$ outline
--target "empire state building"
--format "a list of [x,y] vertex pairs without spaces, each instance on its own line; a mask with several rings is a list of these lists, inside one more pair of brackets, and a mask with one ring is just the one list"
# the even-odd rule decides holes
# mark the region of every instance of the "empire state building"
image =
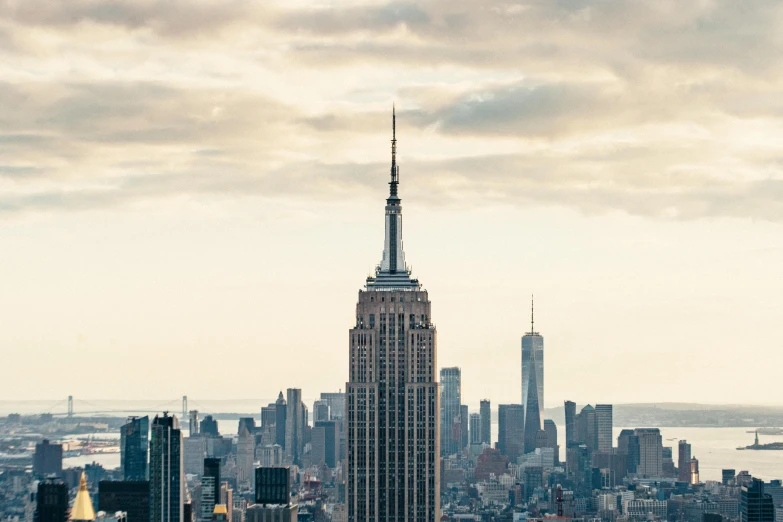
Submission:
[[349,522],[377,521],[436,522],[440,521],[439,432],[436,331],[431,321],[431,305],[427,293],[405,264],[402,242],[402,206],[398,196],[399,170],[396,164],[396,120],[393,113],[393,130],[390,190],[385,207],[385,239],[382,259],[373,276],[367,278],[365,288],[359,291],[355,325],[350,331],[350,357],[349,380],[346,386],[347,426],[347,508]]

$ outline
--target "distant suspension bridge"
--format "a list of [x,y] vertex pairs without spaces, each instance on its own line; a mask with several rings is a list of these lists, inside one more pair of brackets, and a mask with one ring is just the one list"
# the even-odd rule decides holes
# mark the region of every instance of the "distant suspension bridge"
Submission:
[[[123,414],[144,413],[159,413],[163,411],[171,411],[181,402],[181,407],[182,419],[187,418],[189,410],[188,403],[188,397],[186,396],[168,401],[155,406],[151,409],[108,409],[104,406],[101,406],[85,400],[74,400],[73,396],[69,396],[65,399],[58,401],[50,406],[44,413],[56,416],[73,417],[77,415]],[[81,406],[85,406],[84,410],[80,409],[76,412],[74,404],[77,403]],[[67,403],[67,411],[64,412],[55,410],[65,405]],[[143,408],[149,408],[148,405]]]

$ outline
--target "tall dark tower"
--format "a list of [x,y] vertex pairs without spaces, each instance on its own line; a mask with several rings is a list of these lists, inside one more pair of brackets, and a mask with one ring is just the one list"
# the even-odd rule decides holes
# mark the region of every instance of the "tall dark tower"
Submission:
[[149,418],[146,416],[142,417],[131,417],[126,424],[121,427],[121,465],[123,473],[123,479],[126,481],[143,481],[148,479],[147,475],[149,440]]
[[347,416],[347,506],[349,522],[391,521],[406,522],[436,522],[440,521],[439,432],[439,404],[437,376],[436,330],[431,321],[431,304],[425,291],[407,268],[403,254],[401,201],[398,196],[399,172],[396,162],[396,119],[393,114],[393,130],[390,193],[386,201],[384,249],[382,259],[373,276],[367,278],[365,288],[359,291],[355,325],[350,331],[350,366],[346,394]]
[[183,510],[185,491],[185,481],[183,455],[182,451],[183,441],[177,417],[166,414],[155,417],[152,424],[150,444],[150,461],[149,472],[150,494],[150,522],[183,522]]

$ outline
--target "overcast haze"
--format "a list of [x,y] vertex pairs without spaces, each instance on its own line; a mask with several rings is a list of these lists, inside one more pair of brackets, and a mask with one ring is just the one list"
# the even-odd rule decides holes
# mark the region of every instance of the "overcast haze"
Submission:
[[462,366],[465,402],[520,402],[520,336],[529,329],[530,295],[536,295],[536,329],[545,336],[545,405],[597,402],[779,403],[783,267],[783,4],[776,1],[623,2],[434,0],[418,3],[268,1],[0,1],[0,345],[4,370],[0,390],[3,399],[115,398],[272,399],[285,387],[302,387],[306,397],[346,387],[348,342],[358,291],[381,255],[390,156],[391,106],[396,103],[406,259],[432,298],[440,366]]

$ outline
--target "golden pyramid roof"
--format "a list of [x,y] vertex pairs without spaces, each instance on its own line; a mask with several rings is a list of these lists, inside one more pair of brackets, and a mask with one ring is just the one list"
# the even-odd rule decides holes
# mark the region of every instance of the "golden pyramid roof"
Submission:
[[225,504],[216,504],[213,511],[213,514],[227,514],[227,508]]
[[87,489],[87,483],[85,473],[82,471],[80,482],[79,490],[77,494],[71,511],[70,520],[77,521],[91,521],[95,520],[95,513],[89,493]]

